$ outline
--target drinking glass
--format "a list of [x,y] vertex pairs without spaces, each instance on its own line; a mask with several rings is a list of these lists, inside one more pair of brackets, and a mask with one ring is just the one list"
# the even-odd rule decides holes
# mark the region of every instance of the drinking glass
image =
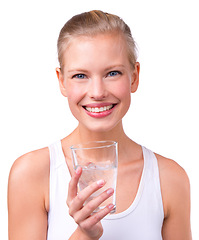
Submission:
[[93,141],[88,143],[79,144],[71,146],[72,157],[74,167],[75,171],[78,167],[82,167],[82,173],[78,185],[80,191],[88,186],[94,182],[102,179],[105,180],[105,185],[90,196],[85,203],[85,204],[89,201],[96,197],[105,190],[109,188],[114,188],[114,194],[102,203],[94,212],[96,212],[103,208],[111,203],[115,206],[111,212],[113,214],[116,210],[116,189],[117,175],[118,159],[117,142],[111,141]]

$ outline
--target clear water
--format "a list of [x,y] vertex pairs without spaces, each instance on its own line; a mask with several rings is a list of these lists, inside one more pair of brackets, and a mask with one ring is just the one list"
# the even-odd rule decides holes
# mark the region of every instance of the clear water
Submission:
[[[100,163],[96,165],[93,163],[89,163],[85,166],[81,166],[83,171],[79,181],[79,186],[80,190],[84,189],[85,188],[94,182],[95,182],[101,179],[105,180],[106,184],[104,186],[89,197],[85,204],[97,196],[101,193],[105,191],[109,188],[113,188],[114,190],[114,194],[101,204],[95,211],[96,212],[100,209],[104,208],[106,206],[111,203],[115,205],[116,206],[116,188],[117,172],[117,168],[116,166],[112,164],[108,164],[107,162],[103,163],[100,162]],[[116,208],[115,206],[111,213],[115,212]]]

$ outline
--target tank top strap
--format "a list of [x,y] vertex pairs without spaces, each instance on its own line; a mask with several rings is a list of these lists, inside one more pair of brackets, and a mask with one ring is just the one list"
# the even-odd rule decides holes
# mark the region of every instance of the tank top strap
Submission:
[[143,151],[143,153],[145,161],[145,167],[151,171],[156,179],[159,180],[159,171],[158,162],[156,157],[154,153],[150,150],[145,147],[142,147]]
[[65,163],[65,159],[62,148],[61,142],[60,140],[56,142],[55,142],[52,144],[48,146],[50,154],[50,166],[53,168],[58,168],[61,164]]
[[150,150],[145,147],[142,147],[143,151],[143,155],[144,155],[147,172],[148,172],[147,177],[153,180],[155,193],[158,200],[159,205],[160,203],[160,207],[162,214],[163,215],[164,215],[163,206],[162,196],[161,191],[160,179],[159,170],[158,161],[154,153]]

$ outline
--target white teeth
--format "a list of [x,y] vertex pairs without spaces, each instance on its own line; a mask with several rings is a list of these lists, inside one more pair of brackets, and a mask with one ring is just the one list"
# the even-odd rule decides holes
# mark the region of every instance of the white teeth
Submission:
[[109,106],[100,107],[100,108],[97,107],[93,108],[89,107],[85,107],[86,110],[90,112],[94,112],[97,113],[109,110],[113,107],[113,105],[109,105]]

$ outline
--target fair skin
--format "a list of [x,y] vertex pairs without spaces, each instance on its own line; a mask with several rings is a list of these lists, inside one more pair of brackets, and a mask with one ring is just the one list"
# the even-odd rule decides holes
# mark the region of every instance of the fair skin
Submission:
[[[95,183],[83,190],[77,195],[77,184],[82,171],[80,167],[74,172],[69,148],[72,144],[94,140],[114,140],[118,142],[119,150],[119,158],[117,192],[117,213],[124,211],[132,204],[138,188],[143,168],[143,157],[141,147],[126,136],[122,124],[122,119],[128,110],[131,100],[131,94],[138,89],[140,63],[136,63],[134,69],[130,64],[127,55],[125,42],[120,36],[113,34],[101,34],[94,37],[83,37],[74,38],[64,55],[64,62],[63,69],[56,69],[62,94],[67,98],[72,113],[79,122],[78,127],[68,136],[62,140],[62,148],[71,174],[67,202],[70,214],[79,226],[69,239],[89,240],[98,239],[104,233],[100,220],[112,210],[112,205],[91,216],[92,211],[113,193],[104,193],[83,207],[84,201],[95,191],[102,187],[106,183],[102,182]],[[20,239],[45,240],[47,236],[47,218],[49,207],[49,150],[45,148],[24,155],[15,161],[10,173],[8,189],[9,235],[10,240]],[[163,240],[191,240],[190,221],[190,190],[188,177],[183,169],[173,161],[156,154],[159,166],[161,187],[165,218],[162,230]],[[90,108],[100,107],[109,106],[114,107],[106,112],[90,113]]]

